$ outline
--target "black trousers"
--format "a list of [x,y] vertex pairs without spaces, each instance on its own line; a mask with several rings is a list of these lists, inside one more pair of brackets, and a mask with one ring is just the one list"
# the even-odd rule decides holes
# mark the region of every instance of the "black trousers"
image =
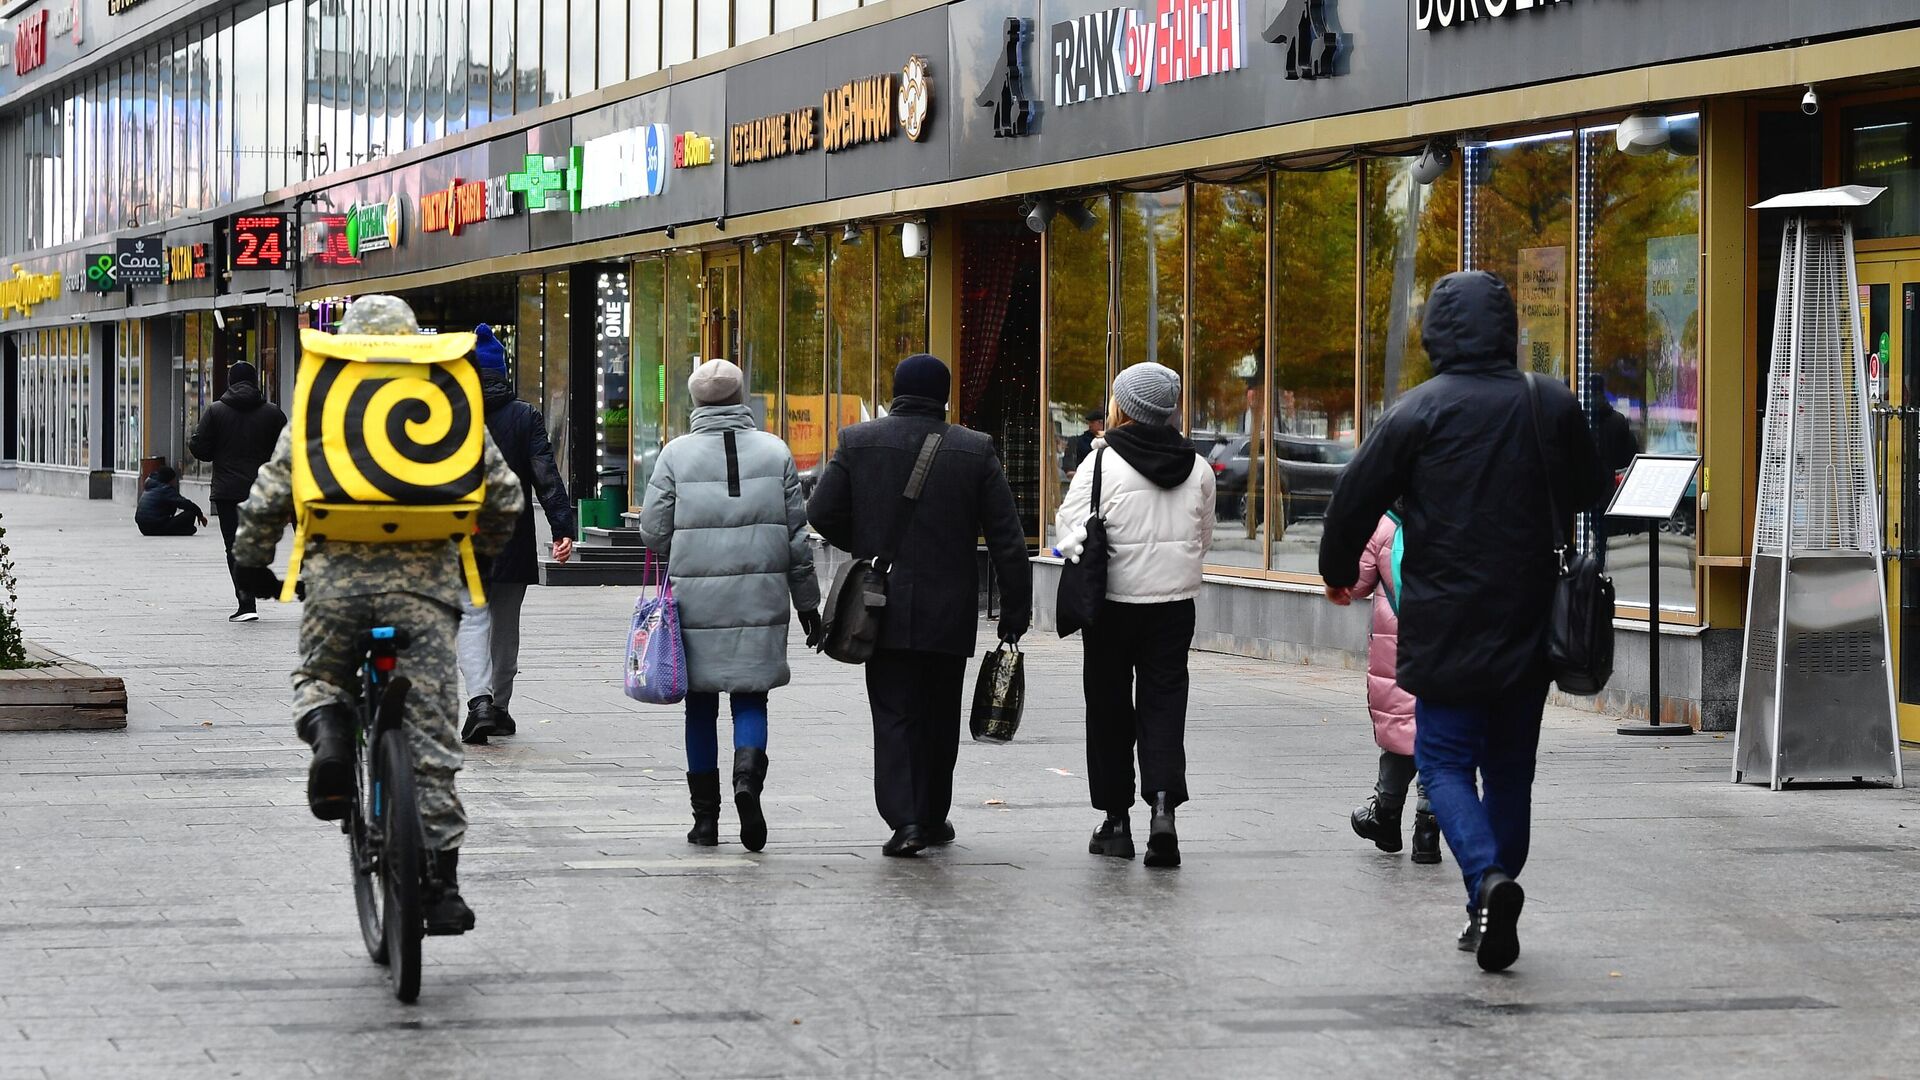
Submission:
[[237,576],[237,568],[232,555],[237,530],[239,502],[225,501],[213,501],[211,504],[216,513],[224,543],[230,576],[233,580],[235,595],[239,605],[237,611],[255,611],[255,599],[241,588]]
[[191,510],[177,510],[167,521],[155,523],[136,523],[140,532],[147,536],[193,536],[196,532],[196,516]]
[[1189,600],[1155,604],[1104,603],[1095,627],[1084,631],[1083,687],[1087,708],[1087,769],[1093,807],[1111,813],[1126,813],[1135,798],[1133,762],[1137,743],[1141,790],[1150,800],[1155,793],[1166,792],[1169,807],[1188,801],[1184,732],[1189,690],[1188,658],[1195,627],[1195,602]]
[[889,827],[897,829],[909,824],[936,825],[946,821],[952,802],[953,771],[957,760],[966,657],[918,651],[879,650],[866,664],[866,680],[874,726],[875,768],[874,783],[877,808]]

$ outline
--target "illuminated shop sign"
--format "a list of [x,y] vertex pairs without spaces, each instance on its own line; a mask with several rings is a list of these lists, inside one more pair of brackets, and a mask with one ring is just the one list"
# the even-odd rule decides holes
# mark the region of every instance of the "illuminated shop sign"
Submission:
[[168,249],[169,270],[168,281],[177,283],[208,278],[210,273],[209,245],[205,241],[188,245],[177,245]]
[[975,101],[975,105],[993,110],[994,138],[1020,137],[1030,134],[1032,121],[1037,111],[1037,103],[1029,98],[1027,43],[1032,35],[1030,20],[1009,16],[1003,23],[1003,46],[998,54],[996,67]]
[[1158,0],[1152,15],[1130,7],[1116,7],[1051,25],[1050,50],[1054,61],[1052,104],[1060,107],[1122,94],[1151,92],[1155,85],[1169,85],[1240,69],[1246,64],[1243,18],[1244,0]]
[[116,240],[115,261],[119,280],[126,285],[160,284],[167,280],[168,265],[163,244],[158,237],[148,237]]
[[144,2],[144,0],[108,0],[108,14],[115,16],[122,14]]
[[103,294],[117,291],[119,284],[115,252],[90,252],[85,256],[84,287],[86,292]]
[[237,270],[279,270],[287,267],[286,234],[286,217],[279,214],[240,215],[234,219],[231,230],[231,243],[232,267]]
[[[524,194],[527,212],[536,213],[559,209],[581,210],[581,172],[584,159],[583,147],[575,146],[563,157],[529,154],[524,156],[522,170],[506,177],[509,190]],[[562,198],[557,206],[552,201],[556,195]]]
[[714,138],[693,132],[687,132],[674,136],[673,167],[677,169],[705,166],[713,163]]
[[352,266],[361,264],[349,248],[347,241],[347,215],[331,214],[310,217],[302,223],[301,249],[302,257],[322,266]]
[[1541,10],[1564,3],[1566,0],[1413,0],[1414,22],[1415,29],[1434,31],[1484,19],[1497,19],[1525,12]]
[[346,226],[347,244],[349,251],[356,259],[372,251],[398,248],[402,241],[402,214],[401,196],[396,193],[383,203],[353,206],[348,210]]
[[10,317],[10,312],[29,316],[36,305],[56,298],[61,294],[63,281],[60,273],[33,274],[27,272],[23,266],[16,264],[11,267],[14,275],[11,279],[0,280],[0,318]]
[[[669,165],[670,130],[667,124],[657,123],[589,139],[572,154],[580,163],[577,173],[578,190],[574,199],[575,209],[592,209],[641,198],[657,196],[664,192]],[[527,172],[532,173],[534,158],[529,156]],[[566,180],[557,169],[548,174]]]
[[423,232],[445,232],[457,236],[466,226],[484,221],[487,217],[487,180],[464,181],[456,176],[447,190],[423,195],[420,201],[421,228]]
[[912,56],[898,75],[882,74],[857,79],[825,91],[819,113],[810,107],[730,125],[729,134],[729,162],[736,166],[807,152],[822,144],[829,154],[892,138],[897,130],[915,142],[923,138],[931,109],[932,89],[929,65],[924,57]]

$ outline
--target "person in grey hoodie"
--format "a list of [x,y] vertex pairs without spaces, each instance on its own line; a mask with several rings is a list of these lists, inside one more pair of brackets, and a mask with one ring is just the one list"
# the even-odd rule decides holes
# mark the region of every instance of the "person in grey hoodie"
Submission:
[[718,694],[729,694],[734,724],[733,790],[743,846],[758,852],[766,843],[767,825],[759,802],[768,766],[768,692],[791,681],[786,655],[790,604],[812,645],[820,636],[820,593],[806,536],[807,518],[796,467],[787,446],[775,435],[759,430],[745,401],[743,373],[735,364],[717,359],[698,365],[687,383],[693,400],[692,431],[671,441],[659,454],[646,493],[640,527],[646,547],[669,560],[669,575],[678,604],[689,675],[686,715],[688,781],[694,821],[687,840],[701,846],[717,845],[720,801],[717,738]]

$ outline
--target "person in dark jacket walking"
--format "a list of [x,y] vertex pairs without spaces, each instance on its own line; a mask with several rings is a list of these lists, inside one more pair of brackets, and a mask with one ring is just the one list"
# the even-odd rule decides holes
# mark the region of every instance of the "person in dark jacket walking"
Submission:
[[239,505],[247,499],[261,467],[271,458],[280,432],[287,422],[281,410],[262,395],[254,365],[243,360],[229,367],[226,392],[204,413],[187,446],[195,459],[212,464],[210,503],[218,517],[238,607],[229,618],[229,622],[252,622],[258,619],[254,597],[240,585],[240,576],[232,555],[239,518]]
[[198,505],[185,498],[179,491],[177,471],[164,465],[149,476],[136,508],[135,523],[140,532],[147,536],[192,536],[196,534],[196,523],[202,527],[208,523],[208,518]]
[[796,614],[810,644],[817,641],[821,630],[819,585],[815,574],[799,477],[788,446],[777,436],[759,429],[746,402],[744,373],[729,361],[715,358],[698,366],[689,379],[692,430],[666,444],[650,476],[641,523],[642,536],[649,550],[668,557],[687,661],[686,736],[689,793],[695,822],[687,841],[704,847],[718,844],[719,784],[717,722],[719,693],[728,693],[733,719],[732,787],[743,845],[754,852],[765,847],[767,827],[760,800],[768,766],[768,693],[791,680],[787,656],[789,610]]
[[[1000,639],[1016,641],[1031,625],[1031,575],[1026,538],[998,453],[988,436],[946,423],[952,376],[944,363],[929,354],[916,354],[901,361],[894,374],[895,399],[889,415],[842,430],[838,447],[807,506],[811,524],[832,546],[869,558],[890,546],[895,550],[877,650],[865,669],[874,727],[876,803],[893,834],[882,849],[887,856],[912,856],[925,847],[951,843],[952,774],[957,758],[965,664],[974,651],[980,599],[975,540],[984,534],[1001,592]],[[896,544],[889,545],[906,504],[902,494],[928,435],[945,434],[920,498],[914,505]]]
[[[486,744],[492,735],[510,736],[517,732],[517,723],[509,711],[518,660],[521,611],[528,586],[538,581],[533,498],[528,498],[505,547],[482,568],[488,602],[485,607],[464,606],[457,641],[458,660],[468,697],[468,710],[462,733],[463,743]],[[518,398],[507,370],[504,348],[487,323],[476,327],[475,363],[480,378],[487,429],[526,493],[536,494],[553,534],[553,559],[564,564],[570,559],[577,522],[575,510],[557,466],[541,412]]]
[[[1448,274],[1436,284],[1426,308],[1421,334],[1436,374],[1382,416],[1336,484],[1326,517],[1318,564],[1331,603],[1350,604],[1362,554],[1382,515],[1399,500],[1405,540],[1399,613],[1398,683],[1416,697],[1415,758],[1438,821],[1464,877],[1470,918],[1457,943],[1490,972],[1510,966],[1519,954],[1517,922],[1525,896],[1517,881],[1529,851],[1531,790],[1542,714],[1550,676],[1545,650],[1559,536],[1571,536],[1572,513],[1598,499],[1604,478],[1586,420],[1568,386],[1552,378],[1536,378],[1540,421],[1537,427],[1526,380],[1516,365],[1517,322],[1513,297],[1498,276],[1475,271]],[[1550,522],[1549,485],[1569,520]]]

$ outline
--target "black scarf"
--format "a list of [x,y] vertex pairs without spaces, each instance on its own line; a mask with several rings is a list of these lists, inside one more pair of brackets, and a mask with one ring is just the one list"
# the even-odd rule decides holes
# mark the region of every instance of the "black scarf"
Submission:
[[1104,436],[1108,446],[1137,471],[1162,489],[1173,489],[1183,485],[1192,473],[1196,452],[1192,443],[1171,426],[1146,424],[1135,422],[1111,428]]

